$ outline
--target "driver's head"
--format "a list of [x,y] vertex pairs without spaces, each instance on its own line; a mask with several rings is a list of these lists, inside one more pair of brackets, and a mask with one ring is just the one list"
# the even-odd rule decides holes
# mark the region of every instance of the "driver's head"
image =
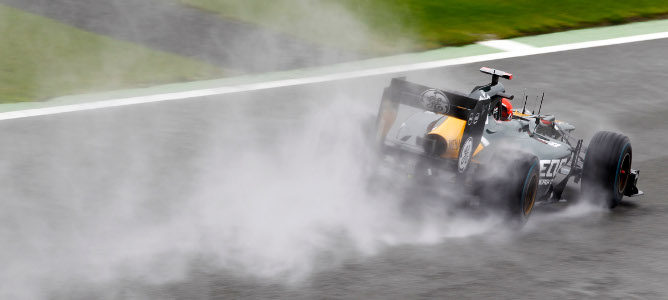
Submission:
[[512,111],[512,105],[508,99],[504,98],[502,98],[501,105],[500,109],[501,109],[500,115],[500,119],[503,121],[508,121],[512,119],[513,112]]

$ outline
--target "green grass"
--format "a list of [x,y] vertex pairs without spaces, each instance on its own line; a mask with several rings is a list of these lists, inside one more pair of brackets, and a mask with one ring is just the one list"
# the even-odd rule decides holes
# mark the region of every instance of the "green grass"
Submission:
[[485,39],[506,38],[600,25],[617,24],[639,19],[665,17],[668,13],[668,0],[601,0],[593,1],[571,0],[419,0],[263,0],[177,0],[187,5],[217,13],[225,17],[258,24],[306,39],[329,45],[376,55],[437,48],[442,46],[466,44]]
[[0,4],[0,103],[41,100],[63,95],[146,86],[155,84],[203,79],[223,76],[222,70],[195,60],[149,49],[133,44],[116,40],[80,30],[46,18],[30,14]]

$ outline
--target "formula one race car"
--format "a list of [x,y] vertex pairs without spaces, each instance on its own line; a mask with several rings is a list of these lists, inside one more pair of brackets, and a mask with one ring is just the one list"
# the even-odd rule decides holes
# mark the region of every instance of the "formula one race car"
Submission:
[[581,182],[581,192],[589,198],[601,201],[610,208],[617,206],[624,195],[633,197],[643,193],[636,188],[639,171],[632,169],[632,148],[628,137],[618,133],[604,131],[595,133],[587,148],[583,147],[583,139],[573,139],[574,126],[556,119],[553,115],[534,114],[525,110],[511,110],[510,101],[515,97],[507,94],[499,78],[512,79],[511,73],[484,67],[479,70],[492,76],[491,83],[476,87],[468,94],[432,88],[409,82],[402,78],[394,78],[384,91],[376,121],[376,140],[385,159],[396,165],[411,160],[412,176],[423,179],[442,188],[448,182],[454,182],[456,186],[467,186],[479,199],[480,205],[490,207],[503,214],[504,218],[514,224],[524,224],[537,203],[559,202],[568,181]]

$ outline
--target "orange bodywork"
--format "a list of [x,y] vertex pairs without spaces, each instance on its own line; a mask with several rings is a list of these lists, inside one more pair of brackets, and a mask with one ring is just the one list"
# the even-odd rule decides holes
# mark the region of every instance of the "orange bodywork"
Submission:
[[[445,121],[428,133],[431,134],[435,134],[441,136],[445,140],[447,144],[447,148],[445,152],[440,156],[443,158],[458,158],[461,141],[466,125],[466,121],[464,120],[452,117],[446,117]],[[480,143],[474,152],[474,157],[480,151],[484,148]]]

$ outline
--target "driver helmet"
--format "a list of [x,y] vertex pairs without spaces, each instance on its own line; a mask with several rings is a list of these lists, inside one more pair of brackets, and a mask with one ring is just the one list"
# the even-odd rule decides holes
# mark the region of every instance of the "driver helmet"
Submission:
[[504,98],[502,98],[501,106],[500,119],[503,121],[508,121],[512,119],[513,113],[512,108],[513,110],[512,105],[508,99]]

